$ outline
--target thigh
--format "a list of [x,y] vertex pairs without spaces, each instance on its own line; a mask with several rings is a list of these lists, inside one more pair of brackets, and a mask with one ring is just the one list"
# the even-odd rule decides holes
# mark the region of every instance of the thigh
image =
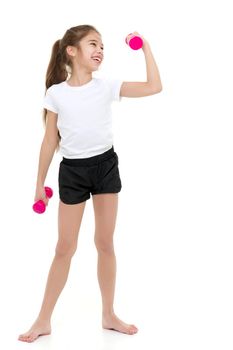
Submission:
[[80,228],[86,202],[81,203],[72,205],[65,204],[61,201],[59,202],[58,217],[58,245],[61,245],[65,249],[71,247],[75,247],[77,244],[78,235]]
[[112,241],[116,222],[118,207],[118,193],[107,193],[105,194],[97,194],[92,196],[95,218],[95,241],[110,242]]

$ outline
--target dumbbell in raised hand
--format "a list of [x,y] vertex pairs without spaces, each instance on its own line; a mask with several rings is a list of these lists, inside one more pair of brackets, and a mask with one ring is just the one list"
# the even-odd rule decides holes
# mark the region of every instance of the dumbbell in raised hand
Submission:
[[134,50],[138,50],[138,49],[142,48],[143,44],[143,41],[141,37],[133,34],[134,33],[129,33],[131,34],[128,34],[125,40],[127,45],[129,45],[130,48]]
[[[39,214],[41,214],[45,212],[46,208],[46,206],[43,200],[39,200],[35,202],[32,207],[35,212]],[[45,186],[44,189],[45,189],[46,197],[50,199],[53,195],[53,190],[49,187]]]

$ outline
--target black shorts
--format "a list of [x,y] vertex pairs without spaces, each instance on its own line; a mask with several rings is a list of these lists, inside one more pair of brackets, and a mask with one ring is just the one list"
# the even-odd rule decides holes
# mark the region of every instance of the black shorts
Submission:
[[118,166],[118,156],[114,149],[113,145],[112,148],[101,154],[87,158],[69,159],[63,157],[63,159],[60,163],[58,179],[59,185],[59,194],[61,201],[67,204],[75,204],[83,202],[90,198],[90,192],[92,195],[104,193],[116,193],[120,192],[122,186]]

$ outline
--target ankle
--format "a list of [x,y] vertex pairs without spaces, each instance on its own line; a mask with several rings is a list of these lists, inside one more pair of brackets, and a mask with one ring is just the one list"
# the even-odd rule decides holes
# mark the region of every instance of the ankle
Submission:
[[102,317],[107,318],[111,317],[115,314],[113,309],[108,310],[110,309],[106,310],[103,310],[102,313]]
[[51,323],[51,319],[48,317],[42,316],[44,315],[40,315],[38,316],[36,321],[46,323]]

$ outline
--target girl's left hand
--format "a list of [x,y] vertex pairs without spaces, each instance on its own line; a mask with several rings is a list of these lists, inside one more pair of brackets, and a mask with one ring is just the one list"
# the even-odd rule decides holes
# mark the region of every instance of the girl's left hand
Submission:
[[134,35],[141,37],[143,41],[143,44],[142,49],[144,45],[148,43],[146,39],[140,34],[136,31],[135,31],[128,36],[129,38]]

